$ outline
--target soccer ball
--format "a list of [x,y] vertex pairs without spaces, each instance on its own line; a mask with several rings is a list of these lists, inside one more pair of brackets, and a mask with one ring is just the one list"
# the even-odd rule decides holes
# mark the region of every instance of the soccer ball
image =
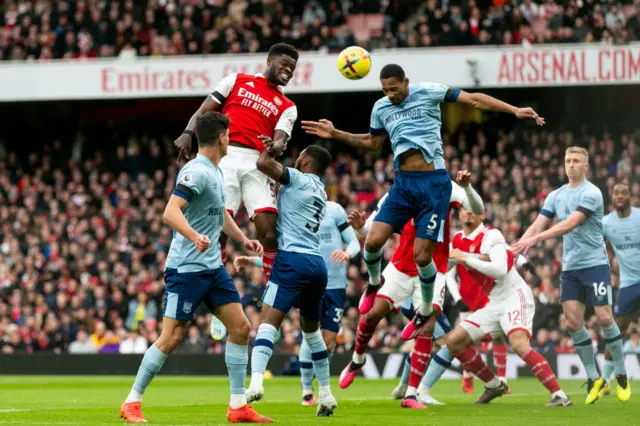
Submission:
[[339,54],[337,62],[338,69],[343,76],[351,80],[357,80],[365,77],[369,72],[371,68],[371,58],[369,53],[363,48],[356,46],[352,46],[345,49]]

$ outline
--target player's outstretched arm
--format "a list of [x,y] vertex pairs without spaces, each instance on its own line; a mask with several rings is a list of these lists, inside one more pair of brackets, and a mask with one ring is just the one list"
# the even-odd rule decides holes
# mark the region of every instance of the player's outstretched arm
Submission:
[[506,244],[502,235],[498,235],[496,231],[490,231],[492,235],[488,234],[485,238],[490,238],[493,245],[486,255],[489,257],[483,256],[479,257],[473,256],[458,249],[455,249],[450,252],[450,257],[456,261],[474,269],[487,276],[497,279],[504,277],[508,271],[508,256],[506,250]]
[[223,106],[211,96],[207,96],[205,100],[192,116],[182,134],[174,141],[174,145],[179,149],[180,153],[179,160],[183,156],[188,160],[189,158],[193,135],[195,131],[196,121],[199,117],[208,112],[219,111]]
[[263,252],[263,248],[259,242],[255,240],[249,240],[243,233],[237,225],[234,220],[230,213],[225,210],[224,217],[223,233],[233,240],[238,242],[242,244],[245,249],[258,255],[258,256],[262,256]]
[[170,226],[177,232],[195,244],[198,251],[203,252],[209,248],[210,244],[208,236],[200,234],[191,227],[188,222],[182,211],[187,206],[188,202],[181,197],[172,194],[163,214],[163,221]]
[[285,176],[285,167],[275,159],[276,153],[272,151],[275,142],[269,137],[265,136],[259,136],[260,140],[264,143],[267,149],[261,153],[256,163],[257,169],[277,182],[283,184],[287,184]]
[[564,235],[572,231],[588,219],[587,215],[581,211],[575,211],[564,220],[556,224],[547,230],[532,236],[525,238],[524,237],[517,243],[513,247],[515,253],[519,253],[527,250],[531,247],[542,241]]
[[352,146],[369,150],[378,150],[383,144],[386,137],[386,133],[376,134],[366,133],[368,134],[354,134],[336,129],[331,121],[324,119],[317,121],[301,121],[303,130],[307,133],[325,139],[331,139],[346,143]]
[[521,119],[534,119],[537,125],[541,126],[545,124],[545,120],[541,117],[530,107],[522,108],[518,108],[514,106],[490,96],[482,93],[469,93],[461,90],[456,102],[465,103],[481,110],[502,112],[512,114]]

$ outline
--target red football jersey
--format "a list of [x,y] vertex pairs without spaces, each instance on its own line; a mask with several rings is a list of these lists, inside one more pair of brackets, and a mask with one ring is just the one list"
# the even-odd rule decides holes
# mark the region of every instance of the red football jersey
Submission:
[[[416,232],[414,219],[407,223],[403,229],[398,246],[392,258],[392,261],[397,270],[409,276],[418,276],[418,271],[414,257],[414,247]],[[437,271],[445,274],[448,270],[449,247],[450,243],[450,229],[449,218],[452,208],[461,206],[458,202],[450,202],[449,211],[445,223],[443,243],[437,243],[434,250],[433,258]]]
[[254,75],[238,73],[229,75],[219,82],[211,95],[213,99],[223,105],[222,112],[230,119],[229,138],[231,142],[236,142],[261,152],[265,150],[264,144],[257,138],[261,136],[273,137],[276,130],[282,130],[290,136],[297,117],[297,109],[294,103],[283,95],[281,86],[272,84],[261,74]]
[[[462,299],[472,312],[483,308],[489,301],[489,295],[495,283],[495,279],[487,276],[473,269],[467,269],[464,265],[458,264],[457,269],[460,281],[460,294]],[[481,226],[478,233],[475,232],[470,235],[471,238],[465,238],[462,231],[458,232],[454,237],[452,243],[453,248],[469,253],[481,254],[482,245],[486,235],[492,228]],[[514,259],[513,253],[509,250],[507,250],[508,271],[513,267]]]

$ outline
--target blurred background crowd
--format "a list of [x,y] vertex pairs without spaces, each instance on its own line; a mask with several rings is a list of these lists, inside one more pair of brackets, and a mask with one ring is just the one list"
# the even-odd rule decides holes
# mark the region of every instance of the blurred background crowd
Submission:
[[[161,222],[163,208],[174,186],[177,170],[172,137],[154,138],[144,134],[125,134],[114,129],[101,135],[108,142],[93,150],[81,133],[71,140],[43,144],[34,152],[17,154],[9,144],[0,144],[0,352],[142,353],[159,336],[164,286],[162,271],[171,238],[171,229]],[[633,205],[640,206],[640,133],[613,134],[524,129],[504,131],[478,124],[464,124],[452,134],[444,133],[445,153],[452,176],[463,167],[473,172],[473,183],[486,202],[486,223],[503,231],[508,241],[513,242],[536,216],[548,192],[567,181],[563,166],[564,149],[574,143],[587,147],[591,155],[591,180],[600,187],[607,202],[616,179],[630,180]],[[573,351],[559,300],[559,277],[561,262],[561,240],[555,238],[527,253],[532,269],[521,271],[534,290],[537,305],[534,326],[534,344],[543,352],[560,353]],[[332,146],[334,161],[324,177],[328,196],[349,211],[356,209],[371,212],[382,195],[388,190],[394,176],[391,157],[377,153],[357,154]],[[337,352],[351,352],[358,316],[356,306],[367,276],[361,258],[355,257],[348,268],[348,300]],[[230,261],[227,267],[235,281],[254,332],[259,322],[258,301],[265,286],[261,267],[236,271]],[[195,321],[178,351],[189,353],[222,353],[224,342],[213,341],[208,334],[211,315],[200,307]],[[399,337],[404,318],[396,314],[381,323],[371,343],[372,349],[385,352],[407,351]],[[298,313],[293,311],[284,323],[276,351],[296,353],[300,341]],[[630,352],[640,353],[637,323],[631,326],[632,334],[624,349]],[[604,343],[593,319],[587,322],[595,346],[602,350]],[[255,236],[255,229],[242,209],[236,219],[250,236]],[[291,166],[299,150],[292,142],[284,162]],[[385,247],[385,261],[389,260],[398,242],[394,239]],[[618,287],[617,264],[612,259],[614,288]],[[230,260],[240,253],[231,245],[228,250]],[[452,231],[460,230],[460,221],[452,220]],[[447,312],[453,320],[457,313],[451,307]]]
[[565,43],[580,42],[618,44],[640,39],[640,0],[467,0],[459,1],[437,0],[318,0],[306,1],[284,0],[34,0],[0,0],[0,59],[13,60],[45,61],[55,58],[84,60],[99,57],[123,57],[265,52],[275,41],[285,41],[304,51],[334,52],[356,43],[368,49],[382,48],[487,45],[515,45],[537,43]]

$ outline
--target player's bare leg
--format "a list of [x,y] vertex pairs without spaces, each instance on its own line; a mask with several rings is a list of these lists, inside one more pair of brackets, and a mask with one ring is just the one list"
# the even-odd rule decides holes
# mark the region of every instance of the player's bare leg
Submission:
[[383,253],[383,246],[392,235],[393,231],[392,226],[382,222],[378,222],[374,221],[368,234],[366,239],[363,253],[363,257],[369,274],[368,284],[361,298],[359,305],[359,310],[360,314],[365,314],[369,312],[374,305],[375,297],[380,287],[384,284],[384,280],[381,274],[381,264]]
[[250,385],[246,393],[246,398],[249,403],[260,401],[264,396],[264,391],[263,382],[266,369],[273,352],[273,346],[279,327],[287,314],[266,304],[263,304],[262,311],[262,321],[258,329],[252,352],[251,363],[251,372],[252,370]]
[[339,380],[339,384],[340,388],[345,389],[350,386],[359,372],[366,362],[365,353],[368,347],[369,342],[372,337],[379,322],[390,312],[392,308],[390,304],[387,300],[380,298],[375,298],[373,306],[365,315],[361,316],[356,332],[356,340],[352,359],[341,373]]
[[224,325],[228,332],[228,337],[225,352],[225,360],[229,374],[230,386],[230,403],[227,412],[228,423],[273,423],[272,419],[258,414],[247,402],[245,395],[245,383],[248,360],[248,340],[251,326],[242,309],[241,303],[231,303],[221,306],[216,310],[215,315]]
[[[614,371],[614,364],[612,356],[609,350],[607,349],[605,350],[604,363],[602,369],[602,375],[606,382],[605,386],[601,389],[599,397],[604,397],[610,393],[610,383],[611,377]],[[629,326],[633,321],[633,317],[629,316],[617,316],[615,320],[623,336],[626,337],[626,332]]]
[[[414,248],[414,256],[418,270],[422,296],[422,302],[418,308],[416,314],[413,319],[404,329],[402,333],[402,339],[407,340],[413,339],[419,334],[432,337],[435,324],[435,318],[429,319],[433,312],[433,307],[432,303],[433,299],[435,282],[437,271],[432,256],[436,245],[436,241],[420,238],[416,238]],[[432,349],[429,347],[429,355]]]
[[529,334],[524,330],[520,329],[516,329],[509,334],[508,339],[513,349],[518,355],[528,366],[534,375],[552,395],[552,401],[546,405],[549,407],[564,406],[568,406],[572,405],[571,400],[561,388],[556,377],[545,358],[531,347]]
[[461,326],[459,326],[445,337],[446,345],[454,356],[460,360],[465,368],[474,374],[485,383],[485,391],[477,401],[473,402],[479,404],[486,404],[506,393],[508,389],[507,385],[500,381],[483,361],[479,353],[473,347],[473,341],[471,335]]
[[[300,363],[305,365],[301,365],[302,387],[302,405],[307,406],[315,405],[316,402],[312,384],[314,377],[313,367],[311,357],[311,350],[304,339],[299,354]],[[329,355],[329,362],[335,349],[337,337],[337,333],[323,329],[321,331],[323,339]]]
[[[629,400],[631,395],[631,390],[627,375],[624,359],[625,359],[622,344],[622,334],[617,324],[614,320],[611,305],[605,305],[603,306],[594,306],[594,310],[604,336],[606,343],[606,347],[611,356],[618,385],[616,391],[617,396],[620,401],[625,402]],[[599,398],[603,387],[606,385],[606,377],[597,379],[599,383],[594,384],[594,387],[599,387],[598,394],[595,399]]]
[[138,371],[132,388],[128,396],[121,407],[120,417],[124,419],[129,423],[142,424],[148,423],[141,411],[141,403],[144,392],[155,376],[161,369],[167,357],[180,343],[184,337],[188,321],[172,319],[165,316],[163,319],[163,329],[161,334],[157,341],[147,349],[144,356]]
[[277,214],[269,211],[264,211],[255,214],[253,218],[257,233],[257,238],[264,248],[263,259],[263,268],[265,276],[265,282],[268,282],[270,277],[271,271],[277,252],[277,235],[276,228]]

